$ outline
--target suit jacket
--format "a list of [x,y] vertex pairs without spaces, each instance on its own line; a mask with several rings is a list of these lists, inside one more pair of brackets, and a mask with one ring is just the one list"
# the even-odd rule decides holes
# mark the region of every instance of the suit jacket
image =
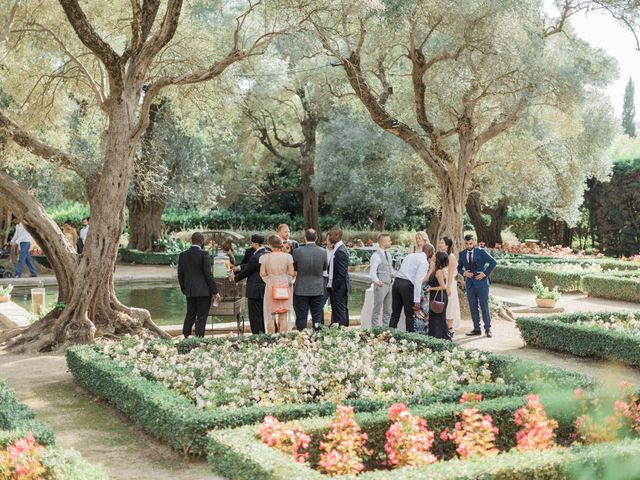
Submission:
[[178,261],[178,278],[181,290],[184,295],[188,297],[210,297],[214,295],[218,292],[213,278],[211,262],[208,252],[196,246],[193,246],[180,254]]
[[248,263],[250,259],[253,255],[255,251],[253,248],[250,247],[245,250],[244,256],[238,265],[242,268],[244,268]]
[[323,295],[325,290],[323,272],[328,268],[327,261],[326,251],[314,243],[310,243],[291,251],[294,261],[294,267],[297,272],[296,280],[294,284],[294,294],[300,296],[318,296]]
[[333,271],[334,269],[331,289],[335,291],[345,289],[347,293],[351,293],[351,286],[348,272],[349,260],[349,255],[345,245],[341,245],[333,254]]
[[473,261],[471,266],[468,261],[468,251],[465,249],[460,252],[457,270],[460,275],[463,275],[464,271],[470,271],[475,274],[483,272],[485,274],[485,278],[481,280],[477,280],[474,278],[465,278],[465,284],[468,286],[472,286],[478,288],[488,288],[490,283],[489,277],[496,265],[495,259],[484,249],[476,247],[473,250]]
[[291,239],[287,241],[291,246],[292,247],[292,251],[298,248],[299,248],[299,243],[295,240]]
[[265,294],[265,289],[266,285],[260,275],[260,265],[259,260],[261,256],[268,252],[263,246],[252,255],[245,267],[241,269],[241,271],[235,274],[234,279],[237,282],[243,279],[247,278],[246,291],[246,297],[253,299],[263,299]]

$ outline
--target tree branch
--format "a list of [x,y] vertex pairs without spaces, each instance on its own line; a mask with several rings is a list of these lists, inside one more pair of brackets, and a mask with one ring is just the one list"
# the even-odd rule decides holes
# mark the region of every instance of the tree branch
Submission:
[[93,77],[85,65],[81,62],[77,56],[72,53],[58,35],[50,29],[38,23],[34,23],[35,28],[28,28],[17,30],[15,31],[21,31],[41,33],[46,33],[50,35],[54,41],[67,55],[79,69],[88,82],[90,87],[96,98],[97,104],[102,110],[106,110],[106,101],[104,89],[104,85],[99,85]]
[[[140,51],[137,56],[144,72],[161,49],[168,44],[174,36],[179,23],[183,0],[169,0],[162,22],[158,31],[142,44]],[[144,21],[144,25],[145,29],[150,29],[159,8],[154,3],[150,4],[145,12]],[[141,21],[141,30],[142,28],[142,19]],[[153,18],[150,17],[153,13]]]
[[116,87],[122,87],[123,79],[123,64],[120,57],[111,47],[111,46],[100,37],[88,20],[77,0],[58,0],[63,9],[69,21],[81,42],[95,54],[104,64],[111,80]]
[[521,99],[514,110],[508,114],[501,120],[495,119],[487,129],[476,137],[476,149],[478,149],[487,142],[512,127],[517,121],[527,105],[527,101],[525,99]]
[[81,173],[77,167],[82,162],[74,156],[68,154],[61,150],[44,143],[36,138],[15,122],[0,111],[0,131],[5,133],[17,144],[26,149],[35,155],[76,172],[82,177]]

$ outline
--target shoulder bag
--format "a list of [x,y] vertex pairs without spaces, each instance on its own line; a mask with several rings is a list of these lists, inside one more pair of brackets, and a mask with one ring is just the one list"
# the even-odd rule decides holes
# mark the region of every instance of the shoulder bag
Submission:
[[[434,298],[429,304],[430,311],[436,314],[438,314],[442,313],[445,309],[445,302],[441,300],[443,300],[443,290],[439,290],[441,291],[437,292]],[[438,293],[440,293],[440,301],[438,301]]]

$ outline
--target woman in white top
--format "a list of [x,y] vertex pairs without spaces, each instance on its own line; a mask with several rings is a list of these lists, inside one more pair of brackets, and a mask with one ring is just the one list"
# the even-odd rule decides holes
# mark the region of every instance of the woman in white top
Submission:
[[460,325],[461,315],[459,300],[457,280],[457,257],[453,252],[453,241],[448,237],[442,237],[438,245],[439,251],[446,252],[449,258],[448,267],[445,271],[445,275],[447,290],[448,302],[446,312],[446,319],[449,332],[452,339],[456,327],[457,329]]

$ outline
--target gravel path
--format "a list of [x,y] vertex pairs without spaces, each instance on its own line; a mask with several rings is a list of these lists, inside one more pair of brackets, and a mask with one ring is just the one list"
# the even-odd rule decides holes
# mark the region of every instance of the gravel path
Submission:
[[67,370],[64,357],[60,355],[19,356],[0,351],[0,374],[17,393],[18,399],[31,407],[37,413],[37,418],[50,424],[55,432],[57,443],[61,447],[74,449],[80,452],[86,460],[94,464],[101,465],[113,480],[146,480],[155,479],[190,480],[221,479],[211,472],[205,460],[185,461],[183,457],[168,446],[157,441],[147,435],[109,405],[95,399],[74,383],[73,378]]

